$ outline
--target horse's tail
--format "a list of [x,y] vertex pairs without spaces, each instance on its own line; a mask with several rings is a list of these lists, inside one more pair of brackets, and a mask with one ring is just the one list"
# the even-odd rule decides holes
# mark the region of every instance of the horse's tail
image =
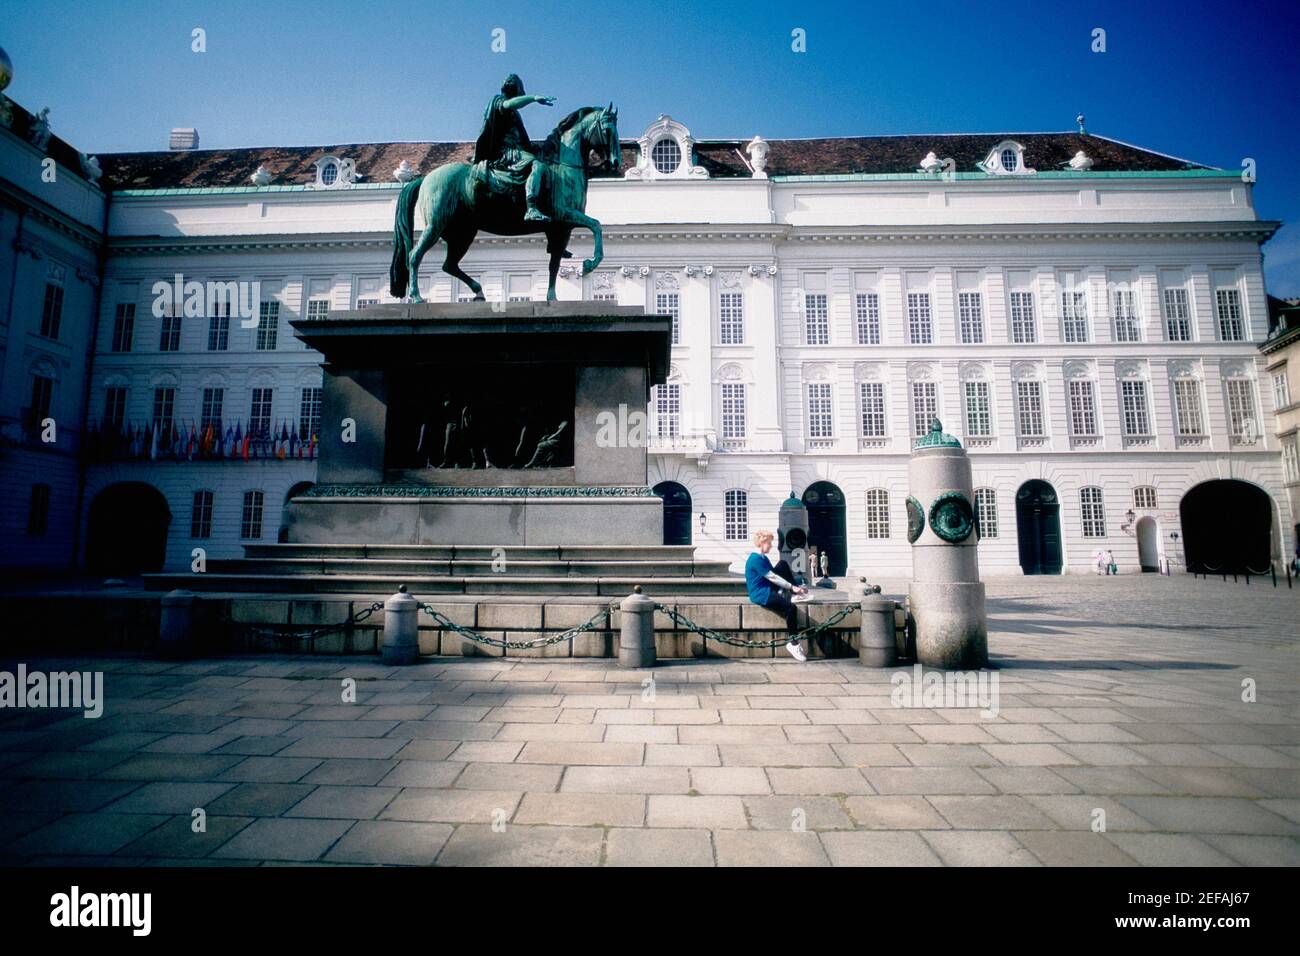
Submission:
[[409,277],[408,259],[413,242],[414,208],[418,197],[419,189],[424,177],[417,177],[405,185],[399,194],[396,209],[394,231],[394,250],[390,270],[390,294],[398,299],[406,296]]

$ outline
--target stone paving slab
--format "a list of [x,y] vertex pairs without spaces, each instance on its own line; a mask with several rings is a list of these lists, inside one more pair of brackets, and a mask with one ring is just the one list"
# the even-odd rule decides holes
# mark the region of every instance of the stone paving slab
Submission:
[[[535,658],[428,659],[407,668],[387,668],[375,659],[266,655],[177,662],[111,655],[24,661],[29,670],[99,670],[105,674],[105,715],[93,721],[69,710],[0,710],[0,861],[19,864],[130,865],[882,865],[1215,866],[1300,864],[1300,660],[1296,653],[1300,592],[1130,574],[1116,578],[1001,579],[989,582],[990,648],[999,691],[995,707],[895,707],[894,682],[914,679],[914,669],[866,670],[850,659],[798,663],[786,657],[668,662],[654,669],[622,671],[611,661]],[[355,679],[357,703],[343,702],[340,686]],[[1245,679],[1255,681],[1255,701],[1242,700]]]

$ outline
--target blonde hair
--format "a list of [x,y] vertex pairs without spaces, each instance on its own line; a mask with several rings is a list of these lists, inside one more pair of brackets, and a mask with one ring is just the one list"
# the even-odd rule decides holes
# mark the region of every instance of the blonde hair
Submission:
[[759,546],[764,539],[770,539],[775,540],[775,536],[773,532],[764,529],[760,529],[753,532],[752,541],[755,547]]

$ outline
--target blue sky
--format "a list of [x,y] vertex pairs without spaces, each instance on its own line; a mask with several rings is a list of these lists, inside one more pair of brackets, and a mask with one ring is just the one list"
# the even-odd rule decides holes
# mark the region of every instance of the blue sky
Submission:
[[[1261,216],[1288,224],[1264,248],[1268,287],[1274,295],[1300,296],[1300,181],[1293,168],[1300,154],[1300,4],[1290,2],[1048,3],[696,3],[398,2],[371,0],[177,2],[72,0],[6,1],[1,43],[15,64],[15,79],[6,93],[30,109],[50,106],[54,131],[89,153],[164,148],[171,126],[197,126],[204,148],[472,138],[487,98],[511,70],[522,75],[530,92],[556,95],[558,110],[614,100],[623,134],[632,135],[665,111],[686,123],[699,138],[1067,130],[1082,111],[1090,131],[1191,160],[1236,169],[1247,156],[1257,162],[1256,204]],[[206,30],[207,53],[191,52],[191,30]],[[807,53],[791,52],[791,30],[806,30]],[[1091,50],[1093,29],[1106,30],[1106,53]],[[495,29],[505,30],[505,53],[491,50]],[[535,136],[550,123],[534,112],[529,117]]]

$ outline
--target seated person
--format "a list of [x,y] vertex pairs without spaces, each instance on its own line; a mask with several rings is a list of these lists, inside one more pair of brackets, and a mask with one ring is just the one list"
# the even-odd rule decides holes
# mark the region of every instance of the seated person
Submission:
[[785,646],[788,652],[797,660],[802,662],[808,659],[795,636],[797,629],[797,609],[793,601],[782,592],[788,591],[795,595],[805,595],[807,589],[792,583],[793,574],[787,562],[779,561],[774,565],[770,554],[774,540],[773,532],[758,529],[753,536],[755,551],[749,555],[744,567],[749,599],[752,603],[773,610],[785,617],[790,639]]

